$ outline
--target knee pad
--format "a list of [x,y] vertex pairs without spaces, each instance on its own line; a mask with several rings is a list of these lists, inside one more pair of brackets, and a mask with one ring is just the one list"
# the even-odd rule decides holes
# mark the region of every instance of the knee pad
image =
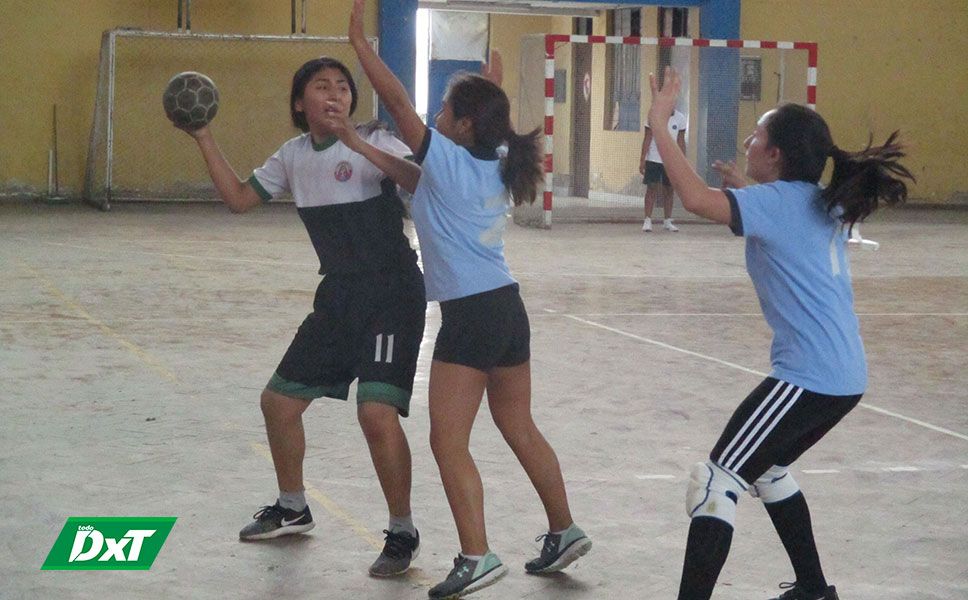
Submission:
[[767,504],[782,501],[796,494],[801,490],[787,467],[774,466],[769,469],[750,486],[749,494]]
[[686,508],[687,514],[690,518],[701,517],[711,517],[719,519],[732,526],[735,520],[736,505],[740,494],[747,490],[748,486],[740,477],[712,462],[708,461],[704,463],[697,463],[692,467],[686,497]]

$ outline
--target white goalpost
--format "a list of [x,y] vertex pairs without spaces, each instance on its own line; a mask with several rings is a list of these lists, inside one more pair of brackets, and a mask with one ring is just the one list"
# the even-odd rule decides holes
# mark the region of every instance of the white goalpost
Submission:
[[648,73],[660,73],[667,64],[682,73],[684,84],[677,109],[687,116],[686,144],[687,156],[710,185],[719,185],[718,175],[709,167],[714,160],[742,160],[742,140],[751,132],[760,114],[779,103],[794,102],[816,108],[818,44],[811,42],[547,34],[522,39],[516,124],[520,132],[541,128],[545,138],[545,184],[541,201],[514,209],[515,222],[526,226],[550,227],[553,221],[629,221],[642,218],[645,187],[638,168],[649,102]]

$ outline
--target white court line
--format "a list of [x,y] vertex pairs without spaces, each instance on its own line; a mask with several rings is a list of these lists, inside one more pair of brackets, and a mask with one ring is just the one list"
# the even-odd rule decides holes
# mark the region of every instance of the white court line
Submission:
[[884,467],[880,470],[887,472],[917,472],[922,470],[916,467],[906,466],[896,466],[892,467]]
[[920,420],[909,417],[872,405],[865,403],[861,403],[858,405],[871,410],[889,416],[893,417],[942,433],[949,435],[968,441],[968,436],[943,428],[931,424]]
[[[716,363],[765,378],[767,374],[713,357],[640,336],[569,314],[563,314],[562,316],[587,325],[615,333],[619,335],[692,356]],[[968,441],[968,435],[963,434],[881,408],[861,401],[858,406],[920,426],[940,433]]]
[[840,470],[836,469],[803,469],[801,472],[805,474],[835,474],[840,473]]
[[674,346],[648,338],[640,336],[569,314],[564,314],[563,316],[581,323],[615,333],[619,335],[689,355],[726,366],[752,374],[764,377],[768,376],[766,374],[744,367],[740,365]]
[[636,475],[635,478],[641,480],[672,480],[676,479],[676,475],[652,474],[643,474],[639,475]]

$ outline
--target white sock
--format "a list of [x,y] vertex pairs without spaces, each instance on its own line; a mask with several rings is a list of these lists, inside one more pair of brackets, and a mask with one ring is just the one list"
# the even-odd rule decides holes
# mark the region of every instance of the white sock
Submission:
[[412,536],[416,537],[416,530],[413,523],[412,514],[404,517],[399,517],[392,515],[389,516],[388,531],[393,532],[404,532],[408,533]]
[[305,497],[305,493],[303,490],[295,492],[287,492],[280,490],[278,501],[281,507],[300,512],[306,508],[307,504]]
[[470,555],[462,553],[461,552],[461,556],[469,560],[476,561],[474,562],[478,562],[485,556],[483,555]]

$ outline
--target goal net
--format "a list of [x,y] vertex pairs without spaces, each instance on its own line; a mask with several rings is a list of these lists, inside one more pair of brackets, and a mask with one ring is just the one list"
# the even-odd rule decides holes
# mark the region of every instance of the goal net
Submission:
[[293,73],[307,60],[323,55],[339,59],[352,70],[360,95],[354,118],[365,122],[376,116],[375,96],[346,38],[158,32],[118,29],[103,33],[100,55],[98,85],[86,167],[84,197],[88,202],[107,209],[113,201],[138,200],[191,200],[216,199],[216,193],[198,150],[186,134],[175,129],[165,115],[162,105],[162,94],[169,79],[181,71],[199,71],[211,77],[220,91],[220,106],[212,127],[221,148],[241,178],[256,168],[286,140],[299,133],[290,123],[289,96]]
[[[743,160],[743,140],[751,133],[760,114],[781,103],[792,102],[815,107],[817,44],[805,42],[559,35],[526,36],[522,41],[516,126],[522,132],[541,127],[545,135],[545,189],[534,204],[515,208],[516,223],[547,228],[554,221],[629,221],[643,218],[643,199],[646,188],[639,170],[644,130],[651,99],[648,76],[671,64],[682,76],[683,84],[677,109],[688,118],[685,137],[687,157],[710,186],[720,185],[719,175],[709,167],[714,160]],[[676,200],[673,217],[686,214]],[[654,213],[662,215],[661,198]]]

